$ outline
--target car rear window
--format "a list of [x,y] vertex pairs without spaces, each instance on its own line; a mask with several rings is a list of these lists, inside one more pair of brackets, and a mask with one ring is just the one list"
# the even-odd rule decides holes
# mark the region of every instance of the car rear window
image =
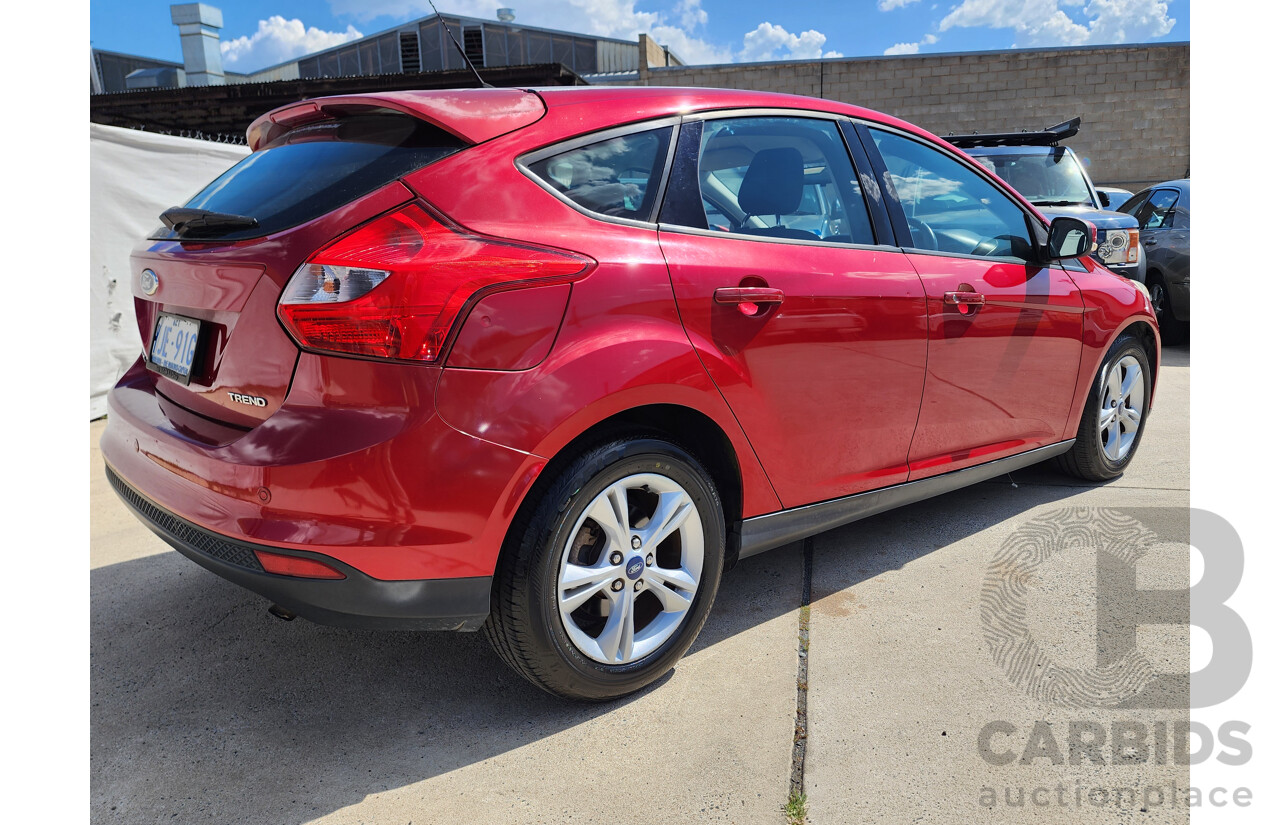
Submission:
[[651,217],[666,160],[671,128],[664,127],[629,134],[582,146],[528,163],[528,169],[551,188],[588,211],[606,216],[648,221]]
[[[186,203],[184,207],[254,217],[259,224],[251,229],[237,228],[213,235],[222,241],[264,236],[317,218],[417,169],[462,149],[466,144],[441,129],[414,118],[397,114],[368,114],[310,124],[295,129],[235,165]],[[178,235],[163,227],[152,239],[176,239]]]

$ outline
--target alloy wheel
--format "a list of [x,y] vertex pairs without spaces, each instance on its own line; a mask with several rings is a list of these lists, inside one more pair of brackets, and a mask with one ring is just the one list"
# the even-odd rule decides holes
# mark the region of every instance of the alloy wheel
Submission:
[[689,493],[672,478],[653,473],[639,473],[617,480],[594,497],[578,520],[562,553],[556,591],[559,613],[568,638],[581,653],[595,661],[611,665],[623,665],[638,661],[658,650],[681,626],[697,593],[703,570],[705,543],[701,518]]
[[1141,365],[1132,355],[1126,355],[1113,365],[1104,379],[1101,406],[1099,412],[1099,432],[1104,453],[1110,461],[1119,462],[1129,453],[1138,434],[1145,408],[1145,383]]

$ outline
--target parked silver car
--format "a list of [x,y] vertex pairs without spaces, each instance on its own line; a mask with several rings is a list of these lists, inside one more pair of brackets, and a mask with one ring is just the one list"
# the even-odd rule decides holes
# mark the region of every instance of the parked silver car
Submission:
[[1094,186],[1101,204],[1104,208],[1113,209],[1126,201],[1134,195],[1132,191],[1118,187],[1104,186]]
[[1182,340],[1189,333],[1190,178],[1163,182],[1143,190],[1120,206],[1120,211],[1133,215],[1139,222],[1140,241],[1146,253],[1148,267],[1146,281],[1164,341],[1168,344]]

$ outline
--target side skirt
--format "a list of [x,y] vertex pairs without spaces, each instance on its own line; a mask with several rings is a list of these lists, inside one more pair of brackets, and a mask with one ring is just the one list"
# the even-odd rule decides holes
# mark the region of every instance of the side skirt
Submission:
[[1064,453],[1072,448],[1074,438],[1016,455],[931,477],[815,504],[749,518],[742,522],[740,560],[882,512],[949,492],[1027,467]]

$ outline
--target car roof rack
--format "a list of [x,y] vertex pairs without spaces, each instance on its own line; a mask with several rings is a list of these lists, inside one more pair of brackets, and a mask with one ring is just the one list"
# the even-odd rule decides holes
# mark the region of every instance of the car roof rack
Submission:
[[1081,125],[1081,117],[1076,117],[1072,119],[1040,131],[1027,131],[1007,133],[956,135],[952,132],[943,138],[959,148],[967,148],[983,146],[1056,146],[1060,142],[1076,135]]

